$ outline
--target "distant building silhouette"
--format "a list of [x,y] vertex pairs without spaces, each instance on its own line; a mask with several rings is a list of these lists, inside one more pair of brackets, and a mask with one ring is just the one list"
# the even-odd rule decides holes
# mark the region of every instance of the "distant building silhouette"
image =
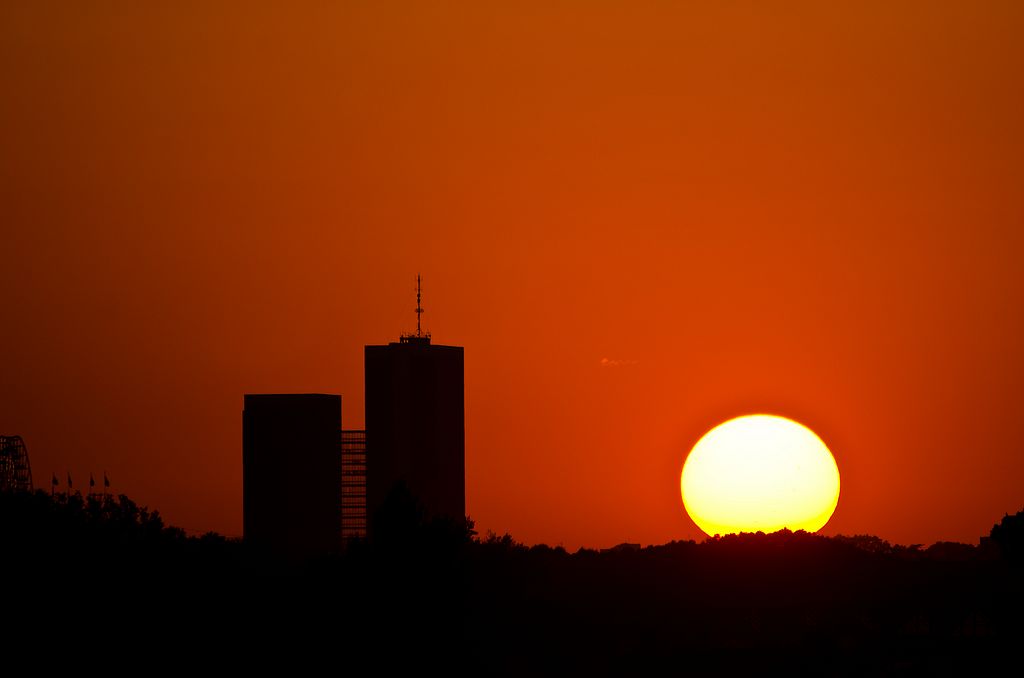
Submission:
[[374,533],[374,515],[395,488],[401,484],[419,501],[428,517],[447,517],[461,521],[465,518],[464,362],[463,347],[432,345],[429,336],[418,329],[416,335],[403,335],[398,343],[365,347],[365,417],[367,457],[367,507],[370,539]]
[[318,394],[247,394],[244,398],[243,425],[243,534],[245,541],[297,560],[339,549],[354,538],[373,537],[373,516],[398,488],[421,507],[425,518],[448,517],[460,523],[465,519],[464,368],[463,347],[432,345],[429,333],[422,332],[419,319],[421,313],[419,276],[417,280],[417,330],[392,344],[365,347],[365,430],[341,430],[341,396]]
[[339,448],[341,427],[341,396],[321,394],[246,394],[244,398],[243,425],[243,537],[251,544],[297,560],[341,549],[342,460]]

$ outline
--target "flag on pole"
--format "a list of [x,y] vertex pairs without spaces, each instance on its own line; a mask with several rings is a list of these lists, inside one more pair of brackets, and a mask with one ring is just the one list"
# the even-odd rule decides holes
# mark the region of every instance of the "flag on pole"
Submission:
[[103,479],[105,489],[110,487],[110,482],[104,470]]
[[69,471],[67,474],[67,482],[69,489],[73,487],[72,478],[72,477]]
[[94,487],[95,487],[95,481],[93,476],[91,472],[89,478],[89,485],[90,489]]
[[51,485],[53,486],[57,486],[59,485],[59,481],[55,473],[53,473],[52,476],[52,480]]

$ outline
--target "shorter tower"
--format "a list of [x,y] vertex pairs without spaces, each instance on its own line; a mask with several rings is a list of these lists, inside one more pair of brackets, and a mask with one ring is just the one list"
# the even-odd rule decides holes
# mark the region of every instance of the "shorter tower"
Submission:
[[244,399],[243,423],[243,536],[246,542],[290,559],[299,560],[340,550],[341,545],[342,476],[339,449],[341,430],[341,396],[324,394],[245,394]]

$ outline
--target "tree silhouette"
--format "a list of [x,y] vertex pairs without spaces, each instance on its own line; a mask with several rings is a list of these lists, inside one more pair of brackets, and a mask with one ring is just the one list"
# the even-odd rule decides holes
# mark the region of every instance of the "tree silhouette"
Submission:
[[[48,642],[85,638],[102,647],[112,633],[122,646],[204,628],[220,643],[224,627],[250,634],[257,649],[265,645],[357,654],[372,646],[395,652],[449,667],[465,664],[494,673],[637,673],[684,665],[694,673],[727,674],[776,671],[840,674],[980,671],[975,663],[1013,649],[1022,633],[1024,512],[1006,517],[990,531],[1006,561],[968,544],[938,543],[927,549],[894,545],[871,535],[829,537],[800,531],[735,535],[637,548],[568,551],[542,544],[526,546],[507,534],[476,537],[472,521],[431,518],[405,488],[398,488],[375,516],[373,539],[338,555],[301,564],[271,560],[268,555],[212,533],[192,538],[127,497],[0,493],[0,575],[8,582],[6,622],[0,619],[0,633],[13,645],[34,629],[45,628]],[[211,647],[188,638],[175,651]]]
[[990,530],[990,537],[998,546],[1003,557],[1012,565],[1016,567],[1024,566],[1024,509],[1012,516],[1008,514]]

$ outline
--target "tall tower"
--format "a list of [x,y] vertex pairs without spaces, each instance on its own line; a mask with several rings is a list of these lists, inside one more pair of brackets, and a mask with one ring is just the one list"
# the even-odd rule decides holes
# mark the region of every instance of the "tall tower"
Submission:
[[447,517],[460,522],[465,518],[464,360],[462,347],[431,344],[430,334],[423,332],[421,327],[420,280],[417,276],[417,332],[400,336],[399,342],[365,347],[365,402],[367,509],[370,538],[374,533],[374,516],[397,486],[403,485],[420,502],[428,517]]
[[342,475],[340,450],[341,432],[341,396],[321,394],[246,394],[244,398],[243,423],[243,536],[246,542],[294,560],[337,551],[341,546]]

